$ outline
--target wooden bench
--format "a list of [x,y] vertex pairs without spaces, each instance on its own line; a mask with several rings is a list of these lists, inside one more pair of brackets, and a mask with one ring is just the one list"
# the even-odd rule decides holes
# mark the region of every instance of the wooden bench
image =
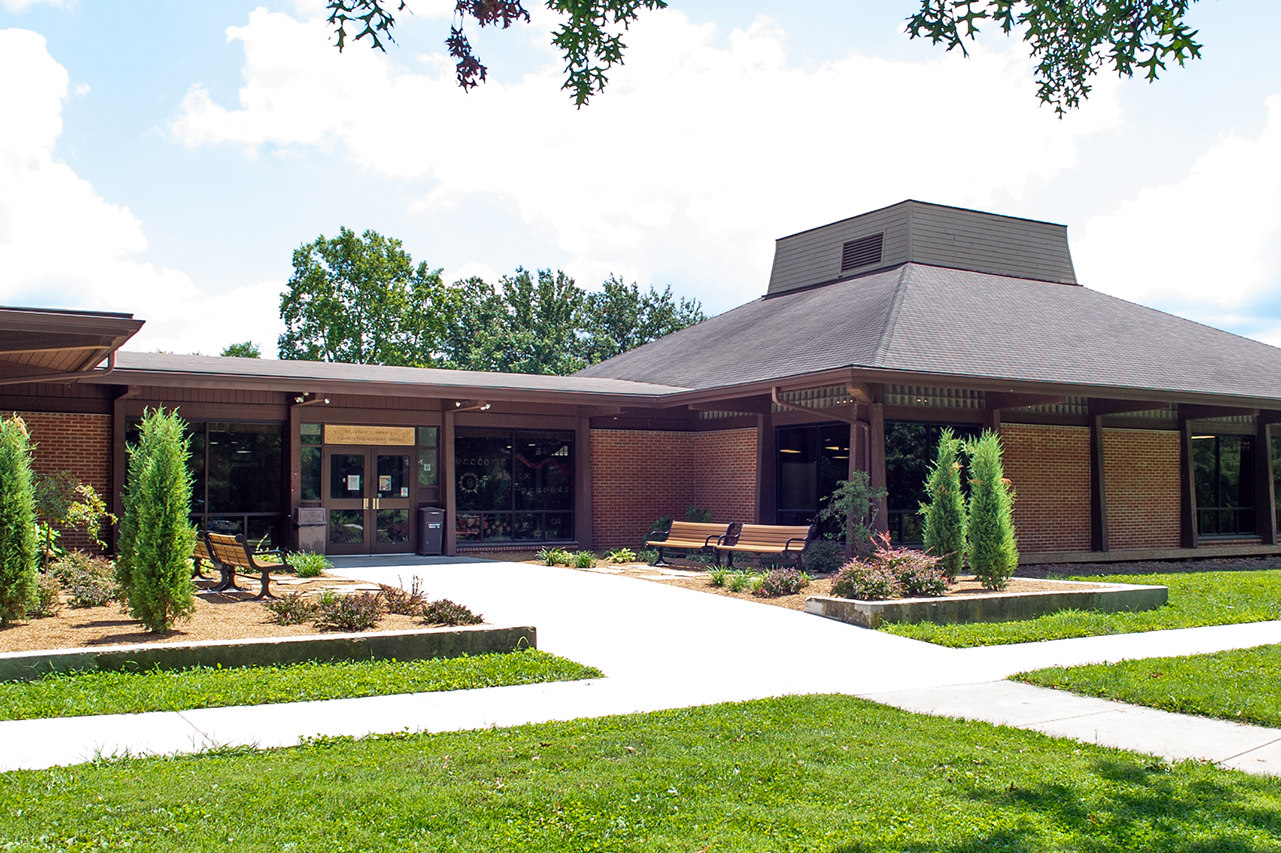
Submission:
[[[205,579],[206,576],[203,571],[203,563],[209,563],[211,567],[221,569],[220,565],[215,562],[210,554],[202,532],[198,532],[194,543],[192,557],[193,568],[192,579]],[[223,581],[226,581],[226,572],[221,572]]]
[[802,568],[802,554],[814,535],[816,526],[797,526],[742,524],[734,534],[726,537],[715,548],[718,565],[722,554],[726,555],[728,566],[732,568],[735,553],[795,555],[797,569]]
[[[225,568],[223,580],[214,590],[240,589],[234,583],[236,569],[261,572],[261,591],[253,600],[265,598],[276,598],[269,591],[269,573],[274,570],[293,570],[293,567],[283,560],[283,554],[278,550],[255,552],[242,535],[229,535],[206,532],[202,534],[213,562],[221,569]],[[268,563],[260,561],[258,557],[271,554],[281,556],[282,563]]]
[[678,521],[673,521],[666,538],[662,540],[649,539],[645,543],[646,548],[655,547],[658,552],[658,560],[652,565],[659,566],[669,565],[665,562],[663,551],[668,548],[679,550],[710,553],[714,555],[716,545],[733,531],[736,525]]

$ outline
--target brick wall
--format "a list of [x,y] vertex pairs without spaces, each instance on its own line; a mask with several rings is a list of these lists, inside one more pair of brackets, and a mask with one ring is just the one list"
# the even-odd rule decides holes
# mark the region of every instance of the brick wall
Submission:
[[[112,419],[111,415],[29,412],[16,412],[26,423],[34,447],[33,466],[36,473],[51,473],[63,470],[69,471],[81,481],[91,484],[110,506],[112,497],[111,484],[112,452]],[[65,532],[60,542],[66,548],[88,548],[91,544],[86,536],[79,532]]]
[[637,548],[655,519],[668,514],[680,520],[690,503],[711,508],[714,521],[754,520],[756,472],[756,432],[753,428],[696,433],[650,431],[592,430],[592,476],[593,544],[599,549],[623,546]]
[[1132,548],[1171,548],[1181,546],[1180,433],[1172,431],[1104,429],[1103,439],[1108,517],[1109,546],[1113,550]]
[[757,430],[753,428],[694,433],[693,445],[693,466],[696,474],[694,504],[711,509],[714,521],[754,522],[756,518],[757,456]]
[[1011,480],[1016,491],[1014,518],[1020,551],[1024,553],[1089,550],[1091,545],[1090,500],[1090,430],[1083,427],[1014,424],[1002,424],[1001,431],[1006,477]]

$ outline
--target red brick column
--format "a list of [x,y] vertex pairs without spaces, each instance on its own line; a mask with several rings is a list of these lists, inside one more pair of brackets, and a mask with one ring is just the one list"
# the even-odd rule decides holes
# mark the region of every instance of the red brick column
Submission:
[[1005,474],[1016,490],[1014,517],[1020,552],[1090,551],[1090,433],[1088,427],[1012,424],[1001,424]]
[[1180,433],[1173,431],[1105,429],[1103,435],[1108,521],[1109,545],[1112,550],[1140,548],[1180,548],[1181,491],[1180,474]]
[[713,521],[755,523],[756,491],[758,481],[757,462],[757,431],[754,427],[695,433],[693,443],[693,468],[696,474],[694,504],[711,509]]

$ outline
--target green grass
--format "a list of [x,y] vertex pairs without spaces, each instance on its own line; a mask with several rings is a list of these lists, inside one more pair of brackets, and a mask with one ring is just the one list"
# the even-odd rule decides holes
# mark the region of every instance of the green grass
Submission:
[[37,681],[0,683],[0,719],[7,720],[111,714],[319,700],[417,692],[441,691],[601,677],[599,670],[531,649],[511,653],[406,662],[380,661],[313,663],[274,667],[220,668],[195,668],[177,671],[150,671],[139,673],[97,672],[51,675]]
[[1250,776],[1191,762],[1172,765],[1131,753],[1052,739],[1039,734],[911,714],[847,697],[804,696],[601,719],[446,734],[319,740],[294,749],[257,752],[242,750],[175,758],[102,762],[63,769],[0,774],[0,848],[27,850],[129,849],[139,851],[797,851],[975,853],[990,851],[1274,851],[1281,847],[1281,780]]
[[1066,668],[1050,668],[1019,674],[1015,678],[1029,683],[1181,713],[1220,718],[1281,728],[1281,644],[1256,648],[1185,657],[1162,658]]
[[1146,575],[1084,576],[1071,579],[1099,582],[1165,585],[1169,587],[1169,602],[1156,610],[1128,613],[1105,613],[1069,610],[1029,620],[999,623],[975,623],[941,626],[930,623],[882,625],[881,630],[903,636],[951,647],[970,647],[1203,626],[1252,622],[1281,619],[1281,569],[1252,572],[1213,572]]

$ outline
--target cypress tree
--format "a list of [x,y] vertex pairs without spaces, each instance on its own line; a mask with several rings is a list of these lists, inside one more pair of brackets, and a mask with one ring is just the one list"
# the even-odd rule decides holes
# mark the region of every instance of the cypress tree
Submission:
[[0,626],[25,618],[29,608],[37,599],[37,548],[33,478],[31,466],[29,438],[23,421],[16,417],[0,421]]
[[192,484],[188,468],[189,440],[184,436],[185,424],[176,412],[165,413],[163,408],[146,412],[142,421],[139,444],[131,448],[124,497],[125,513],[121,523],[120,545],[117,560],[117,578],[124,590],[131,615],[154,632],[170,630],[178,618],[188,616],[195,607],[190,562],[196,533],[189,520]]
[[963,567],[966,547],[966,508],[961,486],[960,464],[961,440],[956,438],[950,428],[944,428],[941,432],[935,461],[929,472],[926,483],[928,503],[921,503],[921,513],[924,519],[923,538],[927,553],[940,557],[943,570],[950,580],[954,580]]
[[984,587],[995,590],[1003,589],[1018,565],[1018,550],[1012,516],[1014,494],[1009,481],[1004,478],[1000,439],[997,433],[985,430],[980,438],[970,441],[967,448],[970,460],[971,488],[967,526],[969,565]]

